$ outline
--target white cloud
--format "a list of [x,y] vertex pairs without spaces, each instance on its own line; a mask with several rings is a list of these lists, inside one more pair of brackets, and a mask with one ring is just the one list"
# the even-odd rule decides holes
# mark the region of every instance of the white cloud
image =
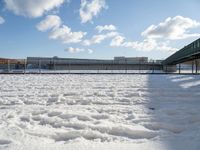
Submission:
[[136,41],[130,42],[124,42],[123,45],[125,47],[135,49],[141,51],[151,51],[156,49],[157,45],[158,45],[156,41],[152,39],[145,39],[144,41],[140,42]]
[[83,49],[70,47],[65,50],[66,51],[70,53],[74,53],[83,52],[85,50]]
[[83,52],[87,51],[89,54],[93,53],[93,50],[89,49],[78,48],[70,47],[65,50],[66,51],[70,53],[76,53]]
[[164,42],[159,42],[153,39],[146,39],[141,42],[136,41],[132,42],[127,42],[123,43],[123,47],[131,48],[139,51],[174,51],[178,50],[175,48],[173,48],[167,45],[169,44]]
[[7,9],[11,11],[15,14],[33,18],[42,16],[44,13],[54,9],[58,8],[63,4],[65,0],[4,0],[5,4]]
[[172,40],[189,38],[190,37],[195,37],[200,36],[200,34],[196,33],[192,34],[188,33],[190,28],[191,29],[192,29],[200,26],[200,22],[198,22],[189,18],[186,18],[181,16],[177,16],[173,18],[170,17],[168,18],[163,22],[162,22],[157,25],[152,25],[145,30],[142,34],[145,38],[163,38]]
[[93,50],[92,49],[88,49],[88,53],[91,54],[93,53]]
[[200,34],[195,33],[190,35],[189,30],[200,26],[200,22],[198,22],[189,18],[185,18],[181,16],[177,16],[173,18],[169,17],[163,22],[157,25],[152,25],[143,32],[140,34],[144,37],[144,41],[128,41],[123,37],[119,35],[114,37],[109,45],[113,47],[118,47],[127,48],[140,51],[163,51],[174,52],[178,50],[177,48],[174,48],[170,46],[170,42],[171,40],[184,39],[186,38],[200,36]]
[[104,26],[97,26],[96,29],[96,31],[97,29],[100,34],[102,31],[114,31],[118,29],[113,25],[106,25]]
[[0,24],[3,24],[5,22],[4,18],[0,16]]
[[50,39],[59,40],[60,40],[64,43],[66,44],[73,43],[78,43],[82,41],[82,39],[86,34],[86,33],[81,31],[77,32],[73,32],[72,33],[71,28],[67,27],[69,26],[64,25],[51,31],[50,35],[49,36]]
[[107,39],[112,38],[118,35],[120,33],[114,32],[110,32],[106,34],[104,34],[94,35],[92,38],[88,40],[84,40],[83,43],[84,45],[89,46],[94,44],[98,44]]
[[114,37],[111,42],[110,45],[110,46],[114,47],[117,46],[115,47],[120,46],[121,46],[125,39],[125,38],[119,35],[115,37]]
[[59,16],[53,15],[49,15],[51,16],[48,16],[36,26],[39,31],[45,31],[50,30],[49,38],[51,39],[58,40],[62,41],[62,42],[67,44],[72,43],[77,43],[81,42],[83,38],[87,33],[82,31],[74,32],[67,26],[62,24],[62,22]]
[[81,22],[84,23],[88,22],[92,20],[94,16],[96,16],[100,13],[103,8],[106,8],[106,5],[105,0],[81,0],[81,7],[79,11],[80,16],[81,18]]
[[169,42],[158,42],[157,40],[153,39],[145,39],[142,41],[141,42],[137,41],[125,41],[125,38],[121,36],[117,36],[113,38],[110,44],[111,47],[119,47],[128,48],[139,51],[166,51],[173,52],[178,50],[178,49],[170,47],[169,44]]
[[[173,52],[179,50],[175,48],[169,46],[169,41],[162,42],[161,40],[146,38],[142,41],[128,41],[126,38],[116,31],[112,31],[114,32],[110,32],[103,34],[94,35],[91,39],[87,39],[83,41],[83,45],[88,46],[95,44],[99,44],[103,42],[103,41],[107,39],[111,39],[110,44],[111,47],[117,47],[126,48],[139,51],[164,51]],[[108,27],[110,26],[97,26],[96,29],[100,32],[111,29]],[[117,30],[116,28],[112,28],[113,30]]]
[[98,44],[102,42],[105,38],[105,36],[103,35],[95,35],[89,40],[85,40],[83,41],[84,45],[89,46],[93,44]]
[[61,17],[59,17],[55,15],[50,15],[48,16],[42,21],[37,25],[37,29],[40,31],[47,31],[48,30],[57,28],[61,26],[62,22],[60,18]]

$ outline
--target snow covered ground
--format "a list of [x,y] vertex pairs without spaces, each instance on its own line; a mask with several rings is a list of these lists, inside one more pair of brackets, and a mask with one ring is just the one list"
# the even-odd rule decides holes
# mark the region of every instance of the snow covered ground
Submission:
[[21,149],[24,150],[53,150],[57,149],[84,150],[130,150],[134,149],[145,150],[185,150],[200,150],[200,76],[184,75],[0,75],[0,149],[5,150]]

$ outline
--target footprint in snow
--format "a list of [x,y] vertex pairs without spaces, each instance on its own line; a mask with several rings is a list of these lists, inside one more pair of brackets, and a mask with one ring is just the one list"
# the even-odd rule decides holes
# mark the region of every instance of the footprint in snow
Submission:
[[7,145],[11,143],[11,141],[10,140],[0,139],[0,145]]

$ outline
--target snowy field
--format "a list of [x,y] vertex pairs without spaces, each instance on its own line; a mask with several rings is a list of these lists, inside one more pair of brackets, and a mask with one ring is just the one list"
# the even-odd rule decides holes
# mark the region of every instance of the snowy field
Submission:
[[184,75],[0,75],[0,149],[5,150],[54,150],[58,149],[81,150],[131,150],[135,149],[142,150],[200,150],[200,76]]

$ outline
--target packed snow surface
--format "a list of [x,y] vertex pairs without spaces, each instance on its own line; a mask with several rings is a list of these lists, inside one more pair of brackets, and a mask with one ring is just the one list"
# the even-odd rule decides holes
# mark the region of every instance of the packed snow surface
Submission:
[[0,75],[0,149],[5,150],[11,150],[15,149],[26,150],[52,150],[59,149],[82,150],[100,150],[104,149],[109,150],[130,150],[134,149],[155,150],[174,150],[181,149],[200,150],[200,76],[184,75]]

